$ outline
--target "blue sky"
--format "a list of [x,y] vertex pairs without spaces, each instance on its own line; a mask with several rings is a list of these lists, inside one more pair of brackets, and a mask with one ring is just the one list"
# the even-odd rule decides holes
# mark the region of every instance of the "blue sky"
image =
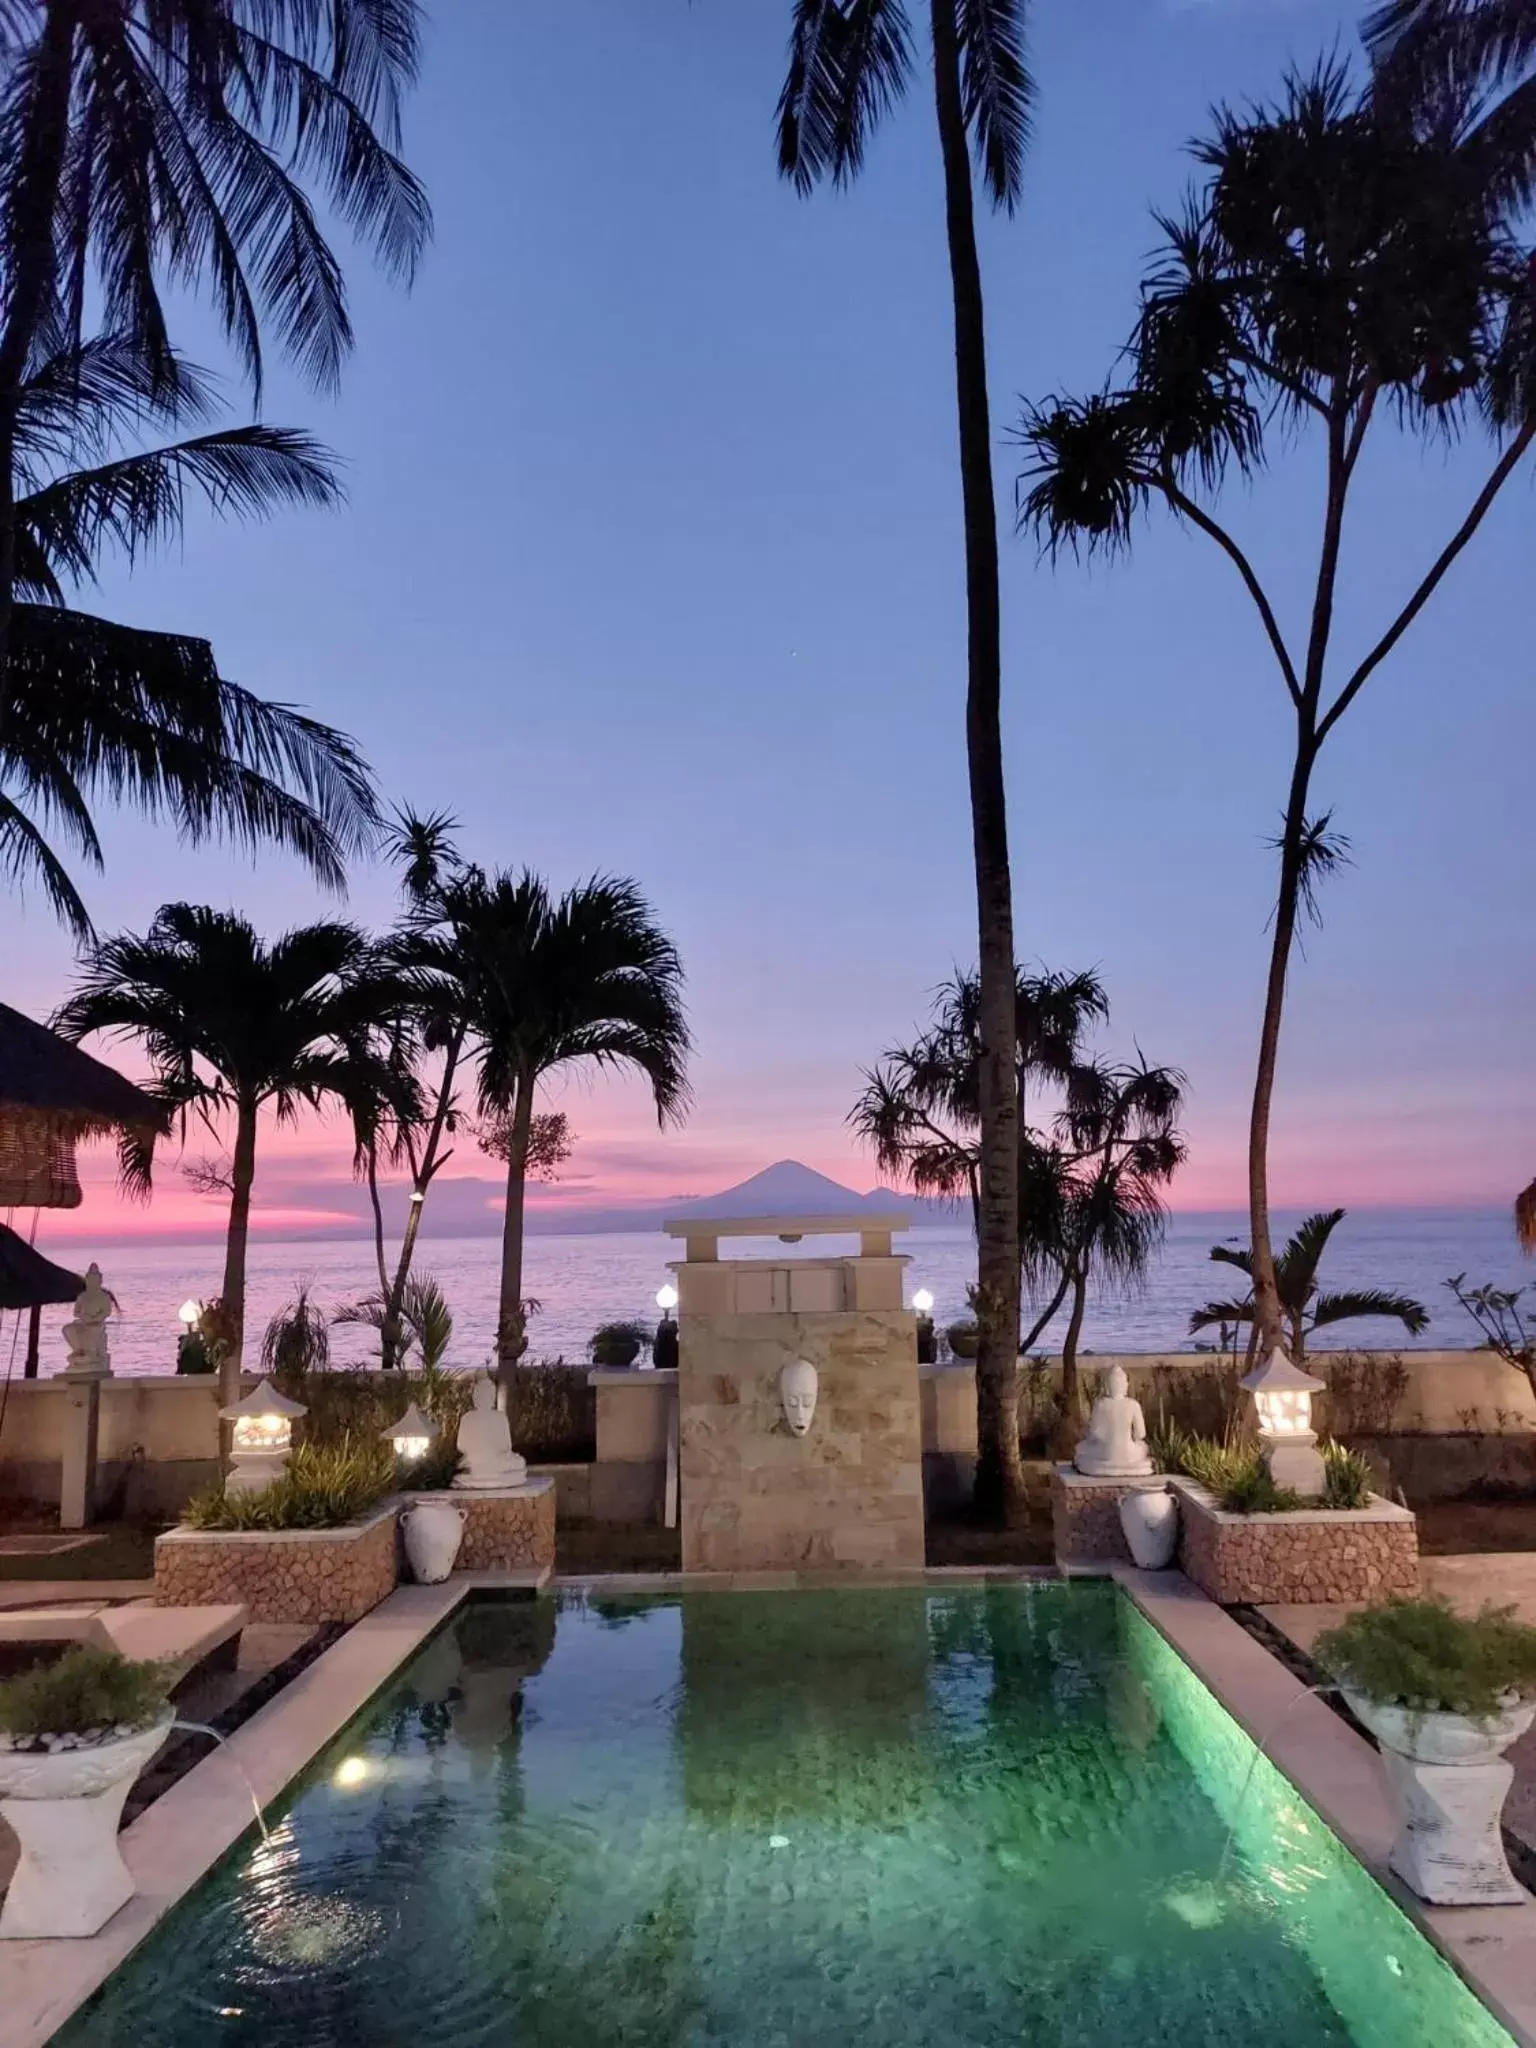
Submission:
[[[790,8],[771,0],[438,0],[407,142],[437,209],[438,237],[409,298],[350,263],[361,344],[334,406],[275,378],[266,416],[315,428],[347,457],[350,509],[241,531],[196,518],[177,556],[104,582],[100,609],[209,636],[232,677],[311,707],[358,735],[390,797],[456,811],[473,854],[568,881],[599,868],[635,874],[684,948],[698,1051],[690,1127],[659,1141],[638,1093],[608,1086],[563,1097],[581,1137],[570,1193],[701,1191],[785,1154],[868,1183],[841,1124],[862,1065],[921,1018],[930,988],[975,951],[962,730],[964,620],[947,281],[927,75],[879,139],[857,190],[800,201],[774,174],[772,124]],[[1500,1202],[1536,1168],[1536,1091],[1529,1056],[1536,923],[1527,846],[1532,767],[1528,474],[1328,750],[1317,791],[1356,851],[1294,976],[1273,1148],[1279,1200]],[[1021,957],[1101,970],[1116,1006],[1109,1042],[1184,1066],[1193,1084],[1187,1206],[1241,1200],[1244,1118],[1264,965],[1274,829],[1289,763],[1285,699],[1240,590],[1206,543],[1158,524],[1117,567],[1042,566],[1023,542],[1004,544],[1006,736]],[[1189,172],[1180,150],[1213,99],[1266,93],[1286,62],[1352,39],[1356,12],[1319,0],[1039,0],[1030,44],[1040,104],[1022,211],[983,229],[1000,497],[1011,501],[1018,394],[1090,387],[1109,373],[1153,235],[1148,206],[1175,204]],[[1424,451],[1382,443],[1347,538],[1340,643],[1366,646],[1471,498],[1484,448]],[[315,914],[320,899],[292,863],[184,852],[166,832],[115,821],[91,903],[102,928],[143,924],[166,896],[235,903],[272,930]],[[1318,452],[1305,443],[1229,508],[1290,610],[1302,604],[1320,497]],[[0,904],[6,998],[40,1012],[67,986],[71,951],[39,905]],[[270,1154],[269,1207],[344,1171],[334,1139],[306,1131]],[[349,909],[366,920],[389,914],[389,876],[360,873]]]

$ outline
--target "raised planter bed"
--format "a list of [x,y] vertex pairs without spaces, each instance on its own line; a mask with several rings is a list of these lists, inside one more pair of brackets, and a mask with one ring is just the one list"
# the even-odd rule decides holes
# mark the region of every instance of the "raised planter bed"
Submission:
[[414,1500],[447,1502],[466,1513],[463,1536],[455,1567],[457,1571],[486,1572],[552,1568],[555,1560],[556,1489],[553,1477],[531,1477],[523,1486],[484,1493],[466,1489],[412,1495]]
[[1162,1475],[1110,1478],[1080,1474],[1070,1464],[1057,1464],[1051,1473],[1051,1508],[1053,1547],[1057,1563],[1066,1568],[1107,1570],[1111,1564],[1133,1561],[1119,1518],[1119,1501],[1134,1493],[1166,1490],[1170,1482]]
[[339,1528],[283,1531],[214,1531],[177,1527],[158,1537],[155,1547],[156,1602],[161,1605],[205,1605],[226,1602],[242,1602],[252,1621],[291,1623],[354,1622],[392,1592],[398,1580],[396,1520],[400,1503],[393,1498],[362,1519]]
[[1413,1513],[1375,1494],[1366,1508],[1353,1510],[1304,1509],[1286,1513],[1232,1514],[1218,1508],[1213,1495],[1190,1479],[1175,1476],[1168,1482],[1179,1498],[1182,1515],[1178,1560],[1188,1579],[1221,1605],[1253,1604],[1363,1603],[1397,1594],[1410,1595],[1419,1590],[1417,1527]]

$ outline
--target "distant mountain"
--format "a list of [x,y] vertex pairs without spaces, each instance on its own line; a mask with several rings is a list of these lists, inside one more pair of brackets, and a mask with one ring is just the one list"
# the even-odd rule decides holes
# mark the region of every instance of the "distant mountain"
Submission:
[[866,1213],[909,1214],[912,1206],[908,1200],[881,1188],[862,1195],[795,1160],[781,1160],[731,1187],[710,1196],[685,1203],[667,1214],[685,1218],[729,1217],[854,1215]]

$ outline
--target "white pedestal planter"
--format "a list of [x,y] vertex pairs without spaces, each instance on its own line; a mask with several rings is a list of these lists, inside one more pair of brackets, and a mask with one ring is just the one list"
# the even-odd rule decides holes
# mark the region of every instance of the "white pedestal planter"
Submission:
[[1500,1754],[1536,1720],[1536,1702],[1511,1704],[1495,1723],[1486,1725],[1449,1712],[1412,1716],[1402,1707],[1372,1702],[1345,1686],[1344,1697],[1357,1718],[1378,1738],[1385,1776],[1399,1815],[1400,1830],[1389,1857],[1390,1867],[1422,1898],[1435,1905],[1521,1904],[1527,1896],[1509,1871],[1500,1830],[1500,1815],[1513,1778],[1513,1767]]
[[1117,1504],[1120,1523],[1133,1560],[1138,1567],[1151,1570],[1166,1570],[1173,1562],[1178,1540],[1179,1514],[1177,1499],[1170,1491],[1149,1490],[1125,1495]]
[[169,1713],[152,1727],[122,1739],[73,1750],[34,1752],[0,1748],[0,1810],[18,1837],[21,1856],[0,1912],[0,1938],[23,1939],[92,1936],[134,1895],[134,1884],[116,1844],[121,1813],[133,1781],[166,1740],[172,1722]]
[[467,1518],[465,1511],[442,1500],[417,1501],[406,1509],[401,1518],[406,1555],[414,1578],[418,1583],[439,1583],[449,1577],[460,1550]]

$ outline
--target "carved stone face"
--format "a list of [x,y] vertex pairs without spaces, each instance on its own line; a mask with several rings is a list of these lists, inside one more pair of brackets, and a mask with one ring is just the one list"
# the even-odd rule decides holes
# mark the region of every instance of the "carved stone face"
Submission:
[[793,1435],[803,1437],[811,1428],[818,1397],[818,1376],[816,1368],[808,1360],[800,1359],[784,1364],[779,1375],[779,1394],[786,1426]]

